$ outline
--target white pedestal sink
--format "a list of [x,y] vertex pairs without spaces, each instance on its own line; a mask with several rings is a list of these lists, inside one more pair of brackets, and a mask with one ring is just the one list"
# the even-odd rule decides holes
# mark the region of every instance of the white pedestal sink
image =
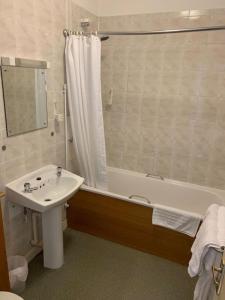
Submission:
[[[62,170],[61,175],[57,174],[57,166],[53,165],[49,165],[38,170],[28,174],[6,185],[6,195],[8,200],[20,205],[42,213],[43,248],[44,258],[44,266],[51,269],[55,269],[60,268],[63,264],[64,259],[63,252],[63,241],[62,218],[62,206],[79,188],[82,184],[84,180],[83,178],[65,170]],[[25,192],[24,185],[24,184],[29,182],[30,186]]]
[[43,213],[42,214],[42,224],[44,256],[44,266],[51,269],[55,269],[60,268],[63,264],[64,260],[63,249],[63,242],[62,219],[62,207],[57,206]]

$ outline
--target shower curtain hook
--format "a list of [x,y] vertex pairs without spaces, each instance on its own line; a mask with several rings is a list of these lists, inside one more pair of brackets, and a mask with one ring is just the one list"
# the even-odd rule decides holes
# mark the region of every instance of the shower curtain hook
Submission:
[[70,36],[69,35],[69,31],[66,29],[64,29],[63,32],[64,37]]

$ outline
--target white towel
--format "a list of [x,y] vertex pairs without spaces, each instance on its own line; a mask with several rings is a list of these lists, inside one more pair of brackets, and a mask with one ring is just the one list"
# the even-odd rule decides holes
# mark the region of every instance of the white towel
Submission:
[[213,248],[209,248],[202,265],[202,270],[199,276],[199,278],[196,285],[194,293],[194,300],[206,300],[213,299],[213,294],[214,296],[215,289],[213,281],[212,268],[213,265],[219,266],[220,264],[221,258],[221,254]]
[[152,219],[152,224],[162,226],[188,235],[192,237],[194,237],[196,234],[201,220],[201,216],[197,214],[189,214],[184,212],[184,211],[160,205],[154,205]]
[[191,259],[189,263],[188,272],[191,277],[199,275],[199,278],[195,288],[194,296],[194,300],[205,300],[209,299],[209,294],[213,283],[212,279],[212,266],[214,265],[219,266],[221,255],[218,251],[225,245],[225,207],[214,204],[208,208],[205,217],[194,242],[191,249],[192,255]]

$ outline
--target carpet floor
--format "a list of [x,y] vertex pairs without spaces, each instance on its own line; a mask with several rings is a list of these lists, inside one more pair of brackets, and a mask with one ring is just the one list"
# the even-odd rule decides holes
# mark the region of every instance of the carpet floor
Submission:
[[182,300],[192,300],[195,280],[189,278],[186,267],[180,265],[158,257],[151,255],[108,241],[83,233],[68,229],[64,233],[65,263],[61,269],[57,270],[50,270],[43,268],[43,262],[42,255],[37,256],[29,265],[29,274],[26,288],[21,296],[26,300]]

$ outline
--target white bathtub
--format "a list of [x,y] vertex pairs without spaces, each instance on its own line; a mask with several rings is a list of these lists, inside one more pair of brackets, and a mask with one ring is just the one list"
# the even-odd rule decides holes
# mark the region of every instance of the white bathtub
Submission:
[[[120,199],[126,201],[150,207],[154,207],[154,204],[158,204],[174,208],[174,210],[183,211],[187,214],[196,215],[202,218],[210,205],[214,203],[225,205],[225,191],[217,189],[182,182],[166,179],[162,180],[149,177],[145,174],[109,167],[108,170],[108,190],[106,191],[89,187],[85,185],[81,186],[83,190]],[[133,196],[131,200],[129,197],[133,195],[139,195],[137,196]]]

